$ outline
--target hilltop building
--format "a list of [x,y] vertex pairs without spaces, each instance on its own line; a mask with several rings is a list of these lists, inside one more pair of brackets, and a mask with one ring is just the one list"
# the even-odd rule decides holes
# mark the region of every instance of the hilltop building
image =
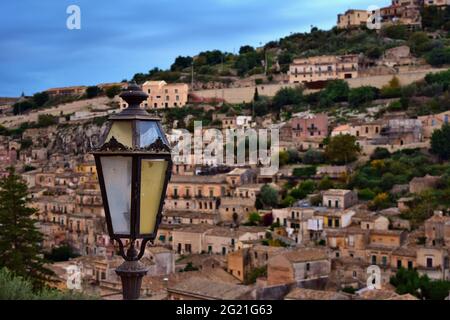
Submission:
[[293,63],[290,65],[289,74],[289,83],[307,83],[321,81],[327,81],[332,80],[357,78],[361,59],[360,55],[352,54],[354,55],[328,56],[318,56],[306,58],[302,58],[294,59]]

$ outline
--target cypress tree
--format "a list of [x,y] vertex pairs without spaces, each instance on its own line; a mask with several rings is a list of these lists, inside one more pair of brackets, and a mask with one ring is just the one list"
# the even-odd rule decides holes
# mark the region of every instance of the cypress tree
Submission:
[[26,184],[12,167],[8,169],[8,175],[0,180],[0,267],[6,267],[16,275],[29,280],[36,289],[41,289],[45,284],[45,280],[54,272],[44,267],[45,262],[41,245],[43,240],[43,236],[36,226],[36,221],[32,216],[38,211],[28,206],[30,201]]

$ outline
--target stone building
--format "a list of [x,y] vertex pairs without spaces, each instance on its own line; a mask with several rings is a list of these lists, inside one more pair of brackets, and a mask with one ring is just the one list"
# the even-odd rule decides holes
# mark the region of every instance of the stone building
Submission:
[[289,74],[289,83],[304,83],[333,80],[357,78],[360,66],[360,55],[343,55],[341,56],[319,56],[304,58],[294,59],[293,63],[290,65]]
[[360,10],[350,9],[352,10],[348,10],[343,14],[338,14],[338,18],[337,27],[340,29],[344,29],[357,28],[362,26],[366,26],[368,21],[371,14],[369,11],[365,10]]
[[428,246],[437,246],[444,245],[450,247],[450,216],[444,216],[441,211],[436,211],[432,217],[425,221],[424,225],[425,229],[425,235]]
[[302,282],[326,278],[328,277],[331,271],[331,265],[326,251],[322,249],[312,248],[301,248],[291,251],[284,252],[269,259],[267,273],[267,283],[269,286],[273,285],[296,284],[301,284]]
[[342,209],[346,209],[351,207],[357,203],[358,199],[357,194],[353,191],[349,190],[337,189],[329,189],[331,190],[324,191],[322,196],[322,200],[323,206],[330,208]]

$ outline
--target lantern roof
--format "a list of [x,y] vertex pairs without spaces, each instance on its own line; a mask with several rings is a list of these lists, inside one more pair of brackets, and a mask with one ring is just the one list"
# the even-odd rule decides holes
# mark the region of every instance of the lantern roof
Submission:
[[151,115],[144,109],[140,107],[141,103],[148,98],[148,95],[142,91],[140,87],[134,81],[129,83],[128,87],[119,95],[129,106],[123,110],[119,114],[111,115],[108,119],[114,121],[127,120],[150,120],[159,121],[162,119],[157,116]]

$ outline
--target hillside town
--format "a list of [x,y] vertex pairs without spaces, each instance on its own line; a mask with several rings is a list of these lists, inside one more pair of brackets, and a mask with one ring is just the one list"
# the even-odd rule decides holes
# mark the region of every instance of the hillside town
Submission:
[[[433,281],[450,282],[450,161],[435,137],[450,127],[449,89],[450,72],[446,63],[436,66],[420,56],[410,42],[391,41],[392,45],[377,55],[344,53],[295,56],[281,71],[280,55],[271,67],[279,70],[272,76],[268,70],[249,76],[230,75],[236,80],[228,83],[201,82],[188,72],[183,81],[148,79],[136,82],[148,97],[140,107],[161,117],[164,129],[174,147],[181,129],[193,133],[194,121],[202,121],[202,136],[208,129],[229,130],[276,130],[279,134],[279,170],[269,175],[263,171],[260,164],[174,163],[164,202],[163,217],[155,240],[147,245],[142,261],[150,270],[143,280],[141,294],[144,300],[419,300],[426,297],[397,290],[394,280],[400,271],[413,270]],[[125,81],[91,86],[78,86],[48,89],[37,95],[0,99],[0,177],[7,177],[12,166],[27,185],[38,228],[44,236],[42,248],[54,262],[47,265],[54,273],[52,286],[67,290],[68,271],[73,265],[81,269],[82,291],[106,299],[121,299],[121,281],[115,270],[122,262],[117,243],[108,234],[97,170],[91,151],[101,143],[108,129],[107,118],[129,107],[118,95],[128,86]],[[409,33],[422,29],[422,7],[436,6],[441,10],[450,9],[450,1],[393,0],[391,4],[380,9],[382,27],[405,25]],[[337,30],[363,29],[373,13],[355,8],[338,15]],[[368,288],[369,266],[379,266],[380,288]],[[66,259],[54,259],[61,251]]]

